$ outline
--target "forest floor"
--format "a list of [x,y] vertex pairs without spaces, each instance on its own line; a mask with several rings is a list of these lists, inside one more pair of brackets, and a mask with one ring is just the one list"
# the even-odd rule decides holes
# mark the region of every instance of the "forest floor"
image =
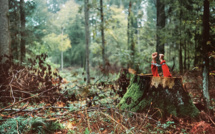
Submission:
[[[60,74],[63,79],[61,80],[60,85],[61,91],[55,91],[60,93],[60,95],[55,102],[47,102],[45,98],[39,98],[40,94],[37,95],[35,101],[29,101],[33,95],[24,102],[21,97],[18,102],[23,101],[16,105],[5,109],[5,104],[0,106],[0,129],[0,133],[43,133],[53,133],[58,134],[71,133],[90,134],[97,133],[102,134],[111,133],[115,134],[122,133],[174,133],[215,133],[214,121],[213,123],[214,116],[208,116],[205,112],[201,111],[201,117],[197,119],[180,118],[171,116],[166,118],[162,118],[155,113],[160,113],[159,109],[152,113],[149,108],[147,113],[137,113],[129,111],[122,111],[117,108],[117,104],[121,98],[118,91],[118,86],[116,82],[119,74],[110,74],[106,76],[94,70],[92,72],[91,85],[86,85],[83,69],[74,68],[64,69]],[[186,72],[183,76],[184,87],[189,93],[195,103],[201,104],[202,92],[201,94],[202,81],[201,74],[198,72]],[[212,105],[211,109],[215,109],[215,93],[212,88],[210,91]],[[52,81],[52,84],[58,83],[60,79],[56,79],[56,81]],[[212,77],[210,82],[214,83],[214,77]],[[7,106],[13,104],[10,101]]]

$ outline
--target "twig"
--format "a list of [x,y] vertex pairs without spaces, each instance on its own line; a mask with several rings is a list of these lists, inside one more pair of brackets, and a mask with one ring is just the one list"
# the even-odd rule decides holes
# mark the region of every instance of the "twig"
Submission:
[[[101,111],[99,112],[112,120],[116,123],[120,125],[127,131],[129,129],[126,127],[122,124],[118,122],[113,118],[109,115],[104,113]],[[131,133],[133,134],[132,131]]]
[[160,109],[158,108],[153,108],[158,110],[154,112],[151,116],[152,117],[158,112],[160,112],[162,118],[162,113]]
[[[12,91],[17,92],[28,94],[33,95],[32,93],[26,91],[14,90]],[[11,86],[15,87],[20,89],[22,89],[13,85]]]
[[[10,90],[10,94],[11,92],[14,102],[13,100],[13,104],[14,104],[16,100],[14,96],[13,91],[11,84],[14,78],[14,74],[9,84]],[[18,73],[17,71],[16,75]]]
[[31,97],[26,98],[13,104],[1,109],[0,108],[0,113],[6,109],[11,107],[22,102],[27,100],[38,96],[42,94],[51,90],[55,89],[57,87],[53,87],[49,89],[40,93],[35,95]]
[[95,85],[104,75],[103,75],[98,79],[97,80],[94,84]]
[[17,133],[19,134],[18,122],[16,119],[17,125]]
[[88,115],[87,110],[87,106],[85,109],[85,112],[87,120],[88,127],[89,131],[91,131],[90,126],[89,118]]
[[[36,111],[42,109],[47,109],[51,108],[56,109],[70,109],[70,107],[58,107],[50,106],[48,107],[42,107],[36,108],[32,110],[21,110],[24,112],[31,112]],[[20,109],[5,109],[2,111],[20,111]]]
[[58,97],[57,101],[67,92],[69,91],[67,90],[70,90],[76,87],[78,87],[76,84],[74,87],[67,89]]
[[9,84],[10,88],[10,91],[14,100],[13,103],[13,105],[16,101],[15,96],[14,98],[13,90],[11,84],[13,81],[16,75],[20,72],[24,70],[24,69],[17,71],[15,75],[14,74]]
[[[126,110],[120,110],[123,112],[128,112],[134,114],[138,114],[138,113]],[[146,117],[145,115],[145,118],[147,118],[156,122],[158,121],[150,117]],[[110,109],[110,108],[100,108],[104,110]],[[111,108],[113,109],[117,111],[119,111],[119,109],[115,108]],[[139,116],[139,118],[140,118],[140,117]],[[141,119],[142,119],[142,118],[141,117]]]
[[152,101],[151,104],[149,108],[145,117],[144,118],[143,122],[144,122],[146,117],[148,117],[148,115],[150,111],[152,105]]
[[29,106],[29,100],[26,105],[25,103],[25,107],[24,105],[21,109],[10,114],[10,117],[12,115],[20,112],[26,108],[27,108],[28,104]]

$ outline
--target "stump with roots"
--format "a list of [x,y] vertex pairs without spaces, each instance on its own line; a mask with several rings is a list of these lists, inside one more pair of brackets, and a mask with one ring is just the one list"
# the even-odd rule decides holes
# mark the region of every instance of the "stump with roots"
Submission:
[[131,78],[130,84],[127,91],[123,97],[118,105],[119,108],[123,110],[129,110],[135,112],[141,112],[155,109],[159,110],[162,116],[162,117],[171,115],[179,117],[195,117],[199,114],[199,110],[196,108],[191,99],[188,92],[183,88],[182,82],[182,78],[170,77],[158,77],[135,75]]

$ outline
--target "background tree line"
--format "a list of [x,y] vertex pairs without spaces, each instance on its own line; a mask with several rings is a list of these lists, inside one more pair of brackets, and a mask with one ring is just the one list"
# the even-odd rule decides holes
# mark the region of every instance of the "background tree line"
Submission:
[[[203,39],[204,1],[200,0],[177,1],[163,0],[106,0],[89,0],[86,6],[89,10],[89,36],[90,40],[89,49],[89,61],[91,68],[101,64],[104,67],[107,62],[119,66],[135,68],[144,73],[150,73],[148,67],[150,63],[150,54],[156,50],[160,53],[164,53],[169,66],[174,66],[174,71],[180,71],[180,74],[196,67],[202,67],[205,54],[209,57],[208,63],[211,69],[214,68],[214,37],[215,33],[214,20],[214,1],[204,0],[210,2],[208,19],[209,33],[206,40]],[[22,0],[8,0],[10,41],[9,39],[10,48],[10,52],[16,60],[23,62],[28,58],[32,58],[35,54],[46,53],[49,55],[49,61],[55,63],[57,67],[61,64],[67,67],[72,66],[79,66],[85,68],[86,64],[85,29],[85,21],[84,6],[86,2],[82,0],[30,0],[26,1]],[[1,5],[2,8],[8,5]]]

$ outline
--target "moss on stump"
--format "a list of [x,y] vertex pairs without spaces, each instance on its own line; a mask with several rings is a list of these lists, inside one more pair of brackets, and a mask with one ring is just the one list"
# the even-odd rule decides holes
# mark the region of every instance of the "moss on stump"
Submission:
[[182,80],[181,78],[171,77],[172,78],[164,77],[156,77],[146,76],[134,75],[131,80],[127,91],[123,97],[118,105],[119,108],[123,110],[129,110],[135,112],[139,112],[148,111],[149,107],[151,109],[159,109],[162,111],[162,115],[164,116],[173,115],[179,117],[196,117],[199,113],[199,111],[192,102],[192,101],[187,91],[185,91],[182,84]]

